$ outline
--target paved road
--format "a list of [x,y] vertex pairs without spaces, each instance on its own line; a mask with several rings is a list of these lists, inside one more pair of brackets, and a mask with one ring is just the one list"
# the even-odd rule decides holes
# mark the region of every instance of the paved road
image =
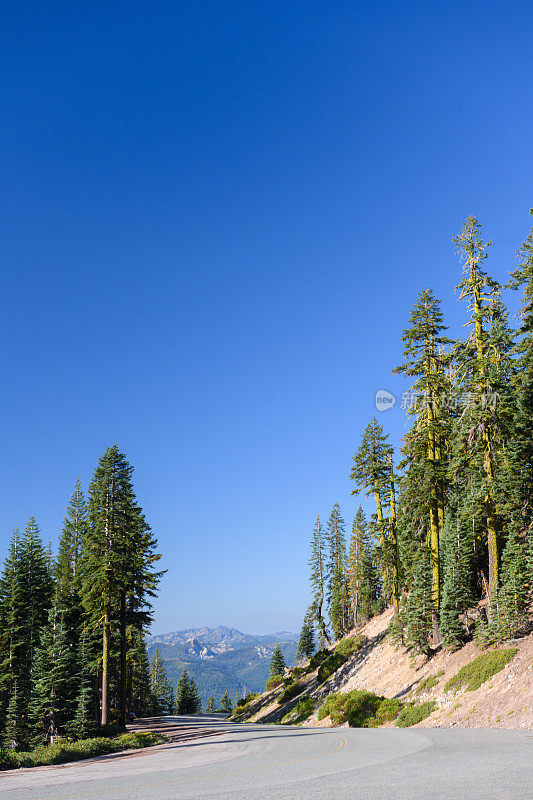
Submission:
[[5,773],[0,778],[1,800],[194,800],[323,800],[442,800],[531,800],[533,796],[533,732],[461,729],[313,729],[225,723],[218,718],[205,716],[198,718],[182,718],[187,725],[212,726],[220,730],[222,735],[195,740],[189,744],[174,743],[133,755],[95,760],[70,766],[49,767]]

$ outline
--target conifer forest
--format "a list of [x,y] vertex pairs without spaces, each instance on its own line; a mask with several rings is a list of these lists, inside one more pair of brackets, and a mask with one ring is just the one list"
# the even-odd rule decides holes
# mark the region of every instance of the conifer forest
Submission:
[[[349,532],[336,502],[327,520],[318,516],[312,536],[310,560],[311,603],[302,627],[300,653],[313,653],[315,633],[321,648],[344,635],[390,603],[395,611],[390,632],[396,641],[424,654],[440,645],[453,650],[474,637],[483,645],[504,641],[531,627],[529,610],[533,564],[533,230],[517,252],[516,265],[503,285],[489,274],[490,245],[477,218],[469,216],[453,242],[460,259],[454,295],[463,306],[464,334],[460,339],[450,339],[441,301],[428,286],[421,290],[412,307],[402,336],[403,360],[392,369],[408,378],[410,388],[400,399],[409,423],[399,454],[395,452],[381,421],[374,415],[360,435],[351,471],[352,492],[373,505],[369,516],[360,504]],[[507,292],[518,292],[521,314],[513,327],[504,301]]]

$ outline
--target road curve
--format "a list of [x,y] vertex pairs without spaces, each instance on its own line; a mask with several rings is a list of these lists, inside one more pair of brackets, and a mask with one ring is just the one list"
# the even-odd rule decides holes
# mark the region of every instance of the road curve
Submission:
[[533,733],[528,731],[457,729],[317,729],[264,725],[226,723],[216,716],[173,718],[190,726],[209,727],[220,731],[220,735],[198,739],[189,743],[172,743],[130,755],[112,756],[74,764],[8,772],[0,776],[1,800],[191,800],[198,797],[207,800],[349,800],[480,800],[530,800],[533,796]]

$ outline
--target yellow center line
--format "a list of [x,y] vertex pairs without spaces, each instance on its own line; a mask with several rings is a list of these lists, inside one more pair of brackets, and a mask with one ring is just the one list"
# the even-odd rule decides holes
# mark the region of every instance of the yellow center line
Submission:
[[[332,750],[320,754],[308,756],[292,760],[250,768],[201,776],[193,778],[185,779],[191,782],[210,780],[249,773],[291,765],[304,762],[310,760],[314,760],[332,755],[342,750],[346,745],[348,741],[337,735],[329,732],[325,732],[317,735],[324,735],[331,736],[337,739],[341,743],[338,747]],[[110,788],[100,792],[96,795],[93,793],[76,793],[76,799],[82,797],[101,797],[102,793],[121,792],[125,792],[133,790],[138,791],[144,789],[155,789],[161,787],[175,785],[177,780],[145,784],[142,786],[134,786]],[[37,800],[65,800],[65,798],[37,798]]]

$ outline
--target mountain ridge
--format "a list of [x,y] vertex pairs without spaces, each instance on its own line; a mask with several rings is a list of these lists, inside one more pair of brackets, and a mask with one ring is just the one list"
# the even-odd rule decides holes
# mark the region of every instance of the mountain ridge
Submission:
[[294,662],[299,634],[286,631],[258,635],[248,634],[227,626],[202,626],[146,636],[148,654],[151,659],[157,646],[174,689],[182,669],[186,669],[190,677],[194,678],[204,705],[209,695],[213,694],[217,702],[226,689],[232,697],[243,692],[262,691],[269,674],[270,660],[278,643],[288,664]]

